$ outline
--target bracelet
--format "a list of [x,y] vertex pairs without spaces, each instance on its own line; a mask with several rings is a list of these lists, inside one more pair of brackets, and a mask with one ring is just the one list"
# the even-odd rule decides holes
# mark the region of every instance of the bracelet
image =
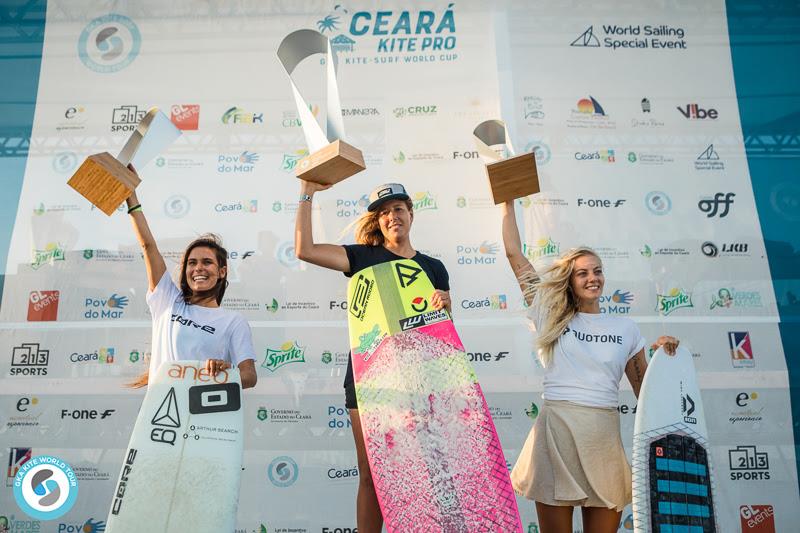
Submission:
[[141,204],[137,204],[134,206],[129,208],[127,212],[129,213],[127,214],[131,214],[138,211],[142,211],[142,207]]
[[306,194],[302,194],[299,198],[298,203],[306,202],[310,202],[312,201],[312,197],[310,195]]

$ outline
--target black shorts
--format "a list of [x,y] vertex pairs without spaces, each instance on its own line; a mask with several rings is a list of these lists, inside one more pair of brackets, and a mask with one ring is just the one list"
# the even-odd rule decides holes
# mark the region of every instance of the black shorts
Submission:
[[358,409],[355,387],[351,356],[349,354],[348,359],[348,365],[344,382],[345,396],[345,407],[348,409]]

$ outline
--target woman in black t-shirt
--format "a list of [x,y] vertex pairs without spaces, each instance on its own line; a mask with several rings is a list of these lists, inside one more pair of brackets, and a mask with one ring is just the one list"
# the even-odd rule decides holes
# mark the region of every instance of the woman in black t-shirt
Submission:
[[[410,231],[414,216],[412,203],[403,186],[395,183],[381,185],[370,194],[368,210],[356,222],[355,237],[358,244],[341,246],[329,244],[317,244],[313,242],[311,204],[314,193],[329,187],[301,180],[301,194],[297,213],[295,233],[295,251],[298,258],[313,264],[342,272],[349,277],[361,270],[385,262],[402,259],[414,259],[429,277],[435,289],[430,301],[434,310],[444,309],[451,310],[449,291],[449,276],[441,261],[413,250],[410,240]],[[345,405],[349,411],[356,447],[359,472],[359,485],[357,499],[357,528],[360,533],[380,533],[383,521],[371,476],[358,411],[351,360],[350,359],[344,384],[345,392]]]

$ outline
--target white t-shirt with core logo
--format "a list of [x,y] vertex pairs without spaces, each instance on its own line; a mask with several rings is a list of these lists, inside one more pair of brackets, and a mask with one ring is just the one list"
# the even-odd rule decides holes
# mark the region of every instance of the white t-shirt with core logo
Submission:
[[[553,361],[545,368],[543,398],[549,400],[565,400],[582,405],[597,407],[617,407],[619,399],[619,384],[628,361],[646,345],[636,323],[627,318],[600,314],[578,313],[570,322],[554,348]],[[542,318],[538,312],[534,319],[537,331],[541,331]]]
[[165,272],[155,289],[147,293],[146,300],[152,316],[152,351],[149,371],[151,380],[162,362],[167,361],[221,359],[236,367],[243,361],[255,358],[250,327],[245,318],[239,313],[222,308],[210,308],[185,303],[181,292],[172,280],[169,274]]

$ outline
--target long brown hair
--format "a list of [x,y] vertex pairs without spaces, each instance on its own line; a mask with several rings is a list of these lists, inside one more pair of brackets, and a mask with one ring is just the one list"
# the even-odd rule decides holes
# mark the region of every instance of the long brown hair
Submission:
[[538,292],[539,300],[539,312],[544,315],[544,322],[538,334],[537,344],[539,349],[539,359],[546,368],[552,361],[555,346],[570,321],[578,313],[579,302],[573,293],[571,286],[571,278],[577,258],[587,255],[593,256],[600,260],[599,256],[593,249],[586,247],[577,247],[569,250],[550,265],[537,283],[530,286],[530,292]]
[[[354,233],[356,244],[364,244],[372,246],[380,246],[384,244],[385,239],[381,231],[379,223],[380,213],[380,207],[374,211],[368,211],[362,214],[355,222],[355,228]],[[403,200],[409,211],[413,215],[413,202],[409,199]]]
[[[189,244],[185,250],[181,262],[180,288],[185,302],[189,303],[194,296],[199,296],[203,298],[214,296],[217,304],[221,304],[223,298],[228,285],[227,276],[219,278],[215,286],[207,291],[200,293],[195,293],[189,286],[186,272],[187,268],[188,259],[191,253],[195,248],[202,247],[210,248],[214,251],[218,264],[220,270],[227,265],[227,251],[222,245],[221,237],[211,233],[200,236]],[[130,388],[139,388],[147,386],[149,381],[149,369],[125,385]]]

